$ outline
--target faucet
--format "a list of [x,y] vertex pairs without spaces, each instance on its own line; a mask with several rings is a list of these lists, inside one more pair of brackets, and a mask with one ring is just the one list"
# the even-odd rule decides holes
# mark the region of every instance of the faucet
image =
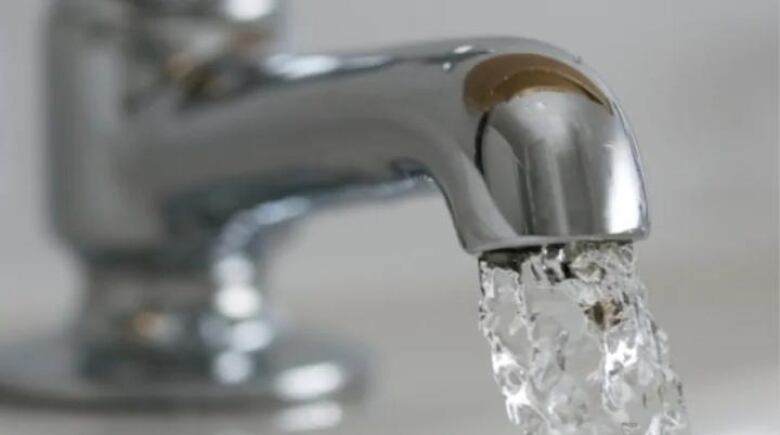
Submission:
[[86,293],[75,327],[63,336],[23,343],[13,358],[0,358],[0,386],[24,399],[52,399],[92,406],[168,404],[176,402],[285,404],[359,392],[367,379],[367,360],[356,346],[319,333],[301,333],[277,313],[264,288],[265,260],[300,219],[323,207],[366,199],[387,200],[420,191],[438,191],[445,199],[462,246],[470,254],[588,240],[632,240],[646,237],[649,227],[643,177],[634,136],[618,101],[597,75],[578,58],[543,42],[513,37],[445,40],[357,54],[290,54],[283,49],[284,2],[267,0],[62,0],[54,3],[48,24],[49,172],[54,226],[84,269]]

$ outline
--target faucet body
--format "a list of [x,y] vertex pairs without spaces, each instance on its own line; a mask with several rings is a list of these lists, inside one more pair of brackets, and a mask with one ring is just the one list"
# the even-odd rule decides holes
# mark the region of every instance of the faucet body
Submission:
[[[462,245],[469,253],[586,240],[631,240],[646,236],[648,221],[642,173],[632,131],[613,94],[581,60],[547,44],[522,38],[452,40],[361,54],[290,55],[278,51],[279,8],[230,8],[244,1],[73,0],[57,2],[50,20],[48,42],[51,196],[56,229],[85,264],[89,290],[79,329],[87,350],[100,357],[89,369],[106,379],[114,375],[104,362],[114,357],[165,364],[207,366],[225,352],[262,353],[270,339],[253,347],[234,341],[237,326],[255,325],[256,337],[272,319],[259,286],[258,252],[266,252],[290,221],[322,206],[348,200],[397,196],[433,185],[445,198]],[[218,322],[227,333],[204,333],[204,322]]]
[[[647,219],[642,181],[634,141],[623,113],[603,83],[575,57],[544,43],[516,38],[445,41],[363,55],[305,55],[267,54],[258,58],[252,50],[264,37],[253,35],[252,23],[219,23],[227,40],[217,53],[203,59],[194,54],[197,34],[172,37],[158,28],[173,25],[171,16],[149,16],[137,6],[116,7],[112,15],[97,6],[110,0],[79,0],[59,3],[65,11],[53,20],[50,38],[54,193],[56,221],[61,234],[74,246],[87,253],[146,253],[165,249],[187,236],[180,231],[177,213],[206,217],[192,226],[220,228],[231,215],[252,205],[293,195],[312,197],[335,190],[431,178],[445,196],[464,248],[473,254],[492,249],[562,242],[578,238],[635,238],[647,232]],[[174,16],[206,27],[203,17]],[[481,75],[474,69],[492,62]]]

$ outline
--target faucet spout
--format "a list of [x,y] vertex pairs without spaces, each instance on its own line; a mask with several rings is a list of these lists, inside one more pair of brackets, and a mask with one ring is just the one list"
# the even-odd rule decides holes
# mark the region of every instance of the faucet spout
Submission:
[[163,116],[151,116],[131,126],[136,145],[128,163],[151,197],[166,198],[197,186],[214,186],[231,179],[266,187],[253,201],[291,194],[316,194],[326,188],[339,189],[430,177],[446,198],[462,246],[472,254],[493,249],[566,242],[581,239],[632,239],[644,236],[648,228],[642,174],[633,137],[622,111],[606,88],[575,58],[538,41],[498,40],[454,41],[402,49],[379,56],[304,56],[273,59],[257,71],[257,84],[225,98],[193,93],[177,102],[178,109]]
[[[128,115],[116,133],[117,142],[112,159],[117,173],[101,189],[112,189],[110,201],[122,198],[121,205],[134,219],[100,221],[101,214],[77,209],[75,227],[85,229],[81,242],[109,249],[151,247],[164,249],[171,240],[172,212],[184,209],[188,215],[209,214],[209,225],[221,226],[230,215],[255,204],[293,195],[314,198],[326,192],[349,191],[368,186],[411,185],[410,180],[433,180],[447,200],[459,238],[467,252],[584,240],[641,238],[648,232],[647,211],[641,169],[631,129],[610,91],[577,58],[546,44],[526,39],[483,39],[443,42],[392,50],[380,55],[275,55],[254,63],[225,57],[201,68],[196,79],[177,89],[151,97]],[[95,229],[110,225],[109,237],[100,238]]]

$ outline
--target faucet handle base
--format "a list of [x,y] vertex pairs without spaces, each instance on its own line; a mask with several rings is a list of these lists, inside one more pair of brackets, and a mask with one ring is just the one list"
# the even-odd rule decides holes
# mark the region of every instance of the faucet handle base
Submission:
[[72,410],[105,411],[153,411],[188,408],[235,409],[273,413],[304,404],[322,401],[341,402],[357,398],[365,391],[369,362],[361,346],[318,334],[290,332],[282,335],[268,348],[246,360],[246,355],[215,354],[212,375],[189,376],[173,372],[163,372],[150,377],[148,370],[137,370],[130,364],[121,371],[122,375],[111,378],[96,378],[84,370],[84,355],[75,336],[48,336],[0,346],[0,401],[11,406],[38,407]]

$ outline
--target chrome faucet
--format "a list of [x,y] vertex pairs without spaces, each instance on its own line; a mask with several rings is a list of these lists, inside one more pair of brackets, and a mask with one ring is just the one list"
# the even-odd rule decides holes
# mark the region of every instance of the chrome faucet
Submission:
[[[470,253],[589,240],[634,240],[648,234],[648,220],[642,173],[632,131],[612,93],[580,59],[542,42],[520,38],[451,40],[355,55],[290,55],[281,50],[283,4],[267,0],[62,0],[55,3],[48,29],[51,196],[55,227],[82,263],[88,291],[74,334],[44,343],[27,343],[18,355],[36,355],[47,367],[0,361],[0,385],[27,398],[51,397],[88,405],[166,403],[184,400],[214,402],[253,399],[279,404],[356,391],[365,379],[365,362],[352,347],[326,337],[299,334],[276,315],[262,287],[262,260],[294,222],[322,206],[361,199],[397,197],[421,189],[438,190],[445,198],[463,248]],[[296,390],[283,380],[317,379]]]

